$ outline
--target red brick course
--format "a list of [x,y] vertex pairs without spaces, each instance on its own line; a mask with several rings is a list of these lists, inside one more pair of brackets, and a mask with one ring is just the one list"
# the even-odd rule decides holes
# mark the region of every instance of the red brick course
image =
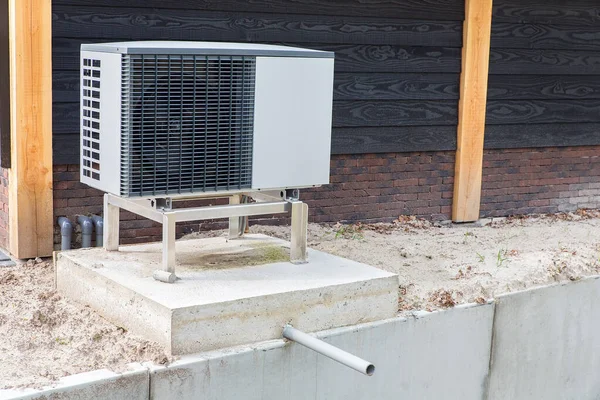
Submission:
[[454,152],[449,152],[432,153],[347,155],[333,156],[331,164],[331,184],[320,188],[304,191],[301,196],[309,205],[311,221],[318,222],[356,221],[373,222],[391,221],[401,215],[413,214],[431,219],[447,219],[450,211],[453,186],[451,181],[445,179],[453,177],[454,171]]
[[[309,204],[309,217],[312,222],[381,222],[392,221],[400,215],[414,215],[434,220],[450,219],[453,192],[454,152],[436,152],[432,153],[344,155],[333,156],[331,163],[331,184],[323,187],[301,191],[301,198]],[[485,217],[535,213],[570,211],[580,208],[600,207],[600,145],[591,147],[493,150],[485,150],[484,162],[481,215]],[[61,165],[54,168],[54,197],[55,217],[66,216],[73,218],[76,214],[102,213],[102,193],[79,183],[79,167],[75,165]],[[161,235],[160,227],[153,222],[123,211],[121,218],[121,236],[123,244],[159,240]],[[225,226],[225,221],[178,224],[178,236],[198,230]],[[287,223],[288,218],[270,217],[255,220],[260,223],[271,224]],[[56,228],[55,243],[59,242],[60,236]]]
[[600,146],[527,149],[489,150],[485,152],[484,157],[481,215],[486,217],[540,213],[551,213],[565,211],[573,211],[579,208],[600,208],[600,192],[597,186],[600,181]]
[[9,228],[9,208],[8,195],[9,197],[8,188],[8,169],[0,168],[0,248],[4,249],[8,249],[9,245],[9,236],[8,232]]
[[[452,152],[441,153],[381,154],[334,156],[331,163],[331,184],[320,188],[301,191],[301,197],[309,204],[310,220],[316,222],[391,221],[403,214],[413,214],[432,219],[447,219],[450,211],[452,192],[452,179],[454,164],[454,156]],[[79,165],[61,165],[54,168],[54,217],[67,216],[74,222],[77,214],[102,214],[102,193],[79,182]],[[121,242],[134,243],[160,240],[161,232],[159,224],[123,211],[121,217]],[[225,226],[225,221],[178,224],[178,236],[199,230]],[[287,223],[288,218],[275,216],[254,220],[266,224]],[[60,242],[59,228],[55,227],[55,245]],[[81,241],[78,227],[74,236],[76,244]]]

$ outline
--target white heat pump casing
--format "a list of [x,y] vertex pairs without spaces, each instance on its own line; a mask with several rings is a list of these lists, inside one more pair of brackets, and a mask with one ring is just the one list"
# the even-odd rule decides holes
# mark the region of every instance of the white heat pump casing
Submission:
[[256,66],[256,83],[253,162],[253,172],[252,177],[253,189],[266,189],[292,187],[307,187],[329,183],[332,109],[333,59],[323,58],[257,57]]
[[[256,55],[252,167],[252,187],[238,192],[262,190],[313,187],[329,183],[334,63],[333,56],[304,57],[300,56],[270,56]],[[122,142],[122,129],[126,128],[127,121],[121,121],[121,106],[124,100],[121,85],[124,53],[120,52],[81,50],[81,62],[86,59],[101,60],[100,139],[100,180],[85,176],[81,167],[81,181],[90,186],[117,196],[121,195],[121,178],[122,148],[128,144]],[[248,47],[244,54],[252,55],[253,48],[262,49],[261,45],[239,45]],[[84,127],[81,123],[82,165],[84,161],[83,149]],[[83,121],[84,101],[82,86],[82,97],[81,112]],[[295,49],[277,46],[263,46],[267,48]],[[304,51],[310,55],[312,50],[294,49]],[[152,54],[152,48],[147,47],[148,54]],[[198,196],[207,194],[199,191]],[[178,197],[176,193],[168,197]],[[281,55],[286,52],[273,52]],[[82,83],[84,78],[82,69]]]

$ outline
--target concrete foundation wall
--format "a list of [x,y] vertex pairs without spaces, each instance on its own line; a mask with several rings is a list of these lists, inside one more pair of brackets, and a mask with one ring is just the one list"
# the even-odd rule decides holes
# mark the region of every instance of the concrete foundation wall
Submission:
[[131,364],[129,371],[119,374],[106,370],[100,370],[69,376],[61,379],[57,386],[53,388],[42,390],[27,389],[23,390],[0,390],[0,400],[88,400],[92,399],[115,400],[142,400],[149,399],[149,374],[147,369],[138,364]]
[[444,312],[425,314],[406,319],[400,318],[348,328],[343,328],[322,332],[319,337],[329,343],[369,360],[377,367],[373,377],[364,376],[297,344],[280,341],[267,342],[257,347],[239,349],[232,353],[214,352],[184,359],[167,368],[151,368],[151,392],[153,400],[172,399],[196,399],[201,392],[203,399],[239,399],[254,400],[283,398],[292,400],[357,399],[424,399],[443,398],[469,400],[482,399],[488,370],[493,316],[493,304],[476,307],[463,307]]
[[552,399],[600,399],[600,278],[591,278],[574,284],[569,283],[542,289],[537,289],[501,296],[497,299],[494,326],[494,338],[491,365],[489,400]]
[[[75,386],[63,386],[45,391],[33,393],[0,391],[0,399],[22,399],[45,398],[80,399],[95,393],[112,393],[102,398],[177,399],[276,399],[366,399],[475,399],[482,400],[557,399],[597,400],[600,393],[600,294],[600,276],[576,282],[539,288],[501,296],[494,302],[479,306],[464,306],[441,312],[417,314],[408,318],[398,318],[317,333],[319,338],[373,362],[377,368],[373,377],[363,376],[296,344],[277,340],[244,347],[225,349],[186,357],[166,367],[148,365],[146,370],[123,376],[122,385],[116,386],[115,376],[82,383],[80,378]],[[117,390],[135,391],[136,397],[123,397]]]

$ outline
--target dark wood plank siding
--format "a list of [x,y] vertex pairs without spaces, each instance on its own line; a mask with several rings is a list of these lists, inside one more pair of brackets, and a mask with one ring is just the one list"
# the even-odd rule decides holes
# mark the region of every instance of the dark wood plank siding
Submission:
[[334,105],[334,125],[332,149],[334,153],[353,153],[452,150],[456,145],[456,128],[464,0],[235,0],[176,0],[169,2],[158,0],[53,0],[54,135],[55,163],[78,163],[78,89],[79,47],[81,43],[128,40],[193,40],[258,42],[282,44],[334,51],[336,55]]
[[486,137],[486,148],[506,148],[593,145],[600,144],[600,2],[596,0],[527,0],[495,0],[494,7]]
[[460,0],[379,0],[375,1],[353,0],[174,0],[166,2],[162,0],[126,0],[122,1],[110,0],[54,0],[56,5],[69,5],[75,8],[88,6],[123,7],[158,9],[168,9],[210,11],[245,12],[251,14],[265,12],[291,15],[296,14],[332,16],[384,17],[429,20],[459,21],[463,19],[464,11],[464,3]]
[[10,127],[10,79],[9,40],[9,15],[8,6],[9,0],[0,0],[0,166],[3,168],[10,168],[11,164]]

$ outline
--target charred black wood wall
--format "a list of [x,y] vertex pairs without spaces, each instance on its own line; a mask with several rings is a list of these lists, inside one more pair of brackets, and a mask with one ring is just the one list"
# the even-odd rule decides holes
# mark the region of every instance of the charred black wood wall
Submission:
[[[80,43],[128,40],[198,40],[276,43],[336,51],[333,150],[336,154],[352,153],[455,150],[464,0],[383,0],[368,2],[356,0],[128,0],[53,0],[54,160],[58,164],[78,162],[78,100],[79,92],[78,73]],[[600,3],[596,0],[494,0],[486,138],[486,148],[510,148],[591,145],[600,144]]]
[[8,0],[0,0],[0,166],[3,168],[9,168],[11,164],[10,133],[10,77],[9,72],[10,68],[9,55],[9,23]]
[[258,42],[283,44],[336,51],[333,148],[334,153],[398,152],[455,149],[464,0],[382,0],[366,2],[359,0],[173,0],[53,0],[54,163],[78,163],[79,101],[78,67],[80,43],[131,40],[190,40]]
[[591,145],[600,144],[600,0],[494,0],[494,6],[486,130],[486,148],[510,148]]

